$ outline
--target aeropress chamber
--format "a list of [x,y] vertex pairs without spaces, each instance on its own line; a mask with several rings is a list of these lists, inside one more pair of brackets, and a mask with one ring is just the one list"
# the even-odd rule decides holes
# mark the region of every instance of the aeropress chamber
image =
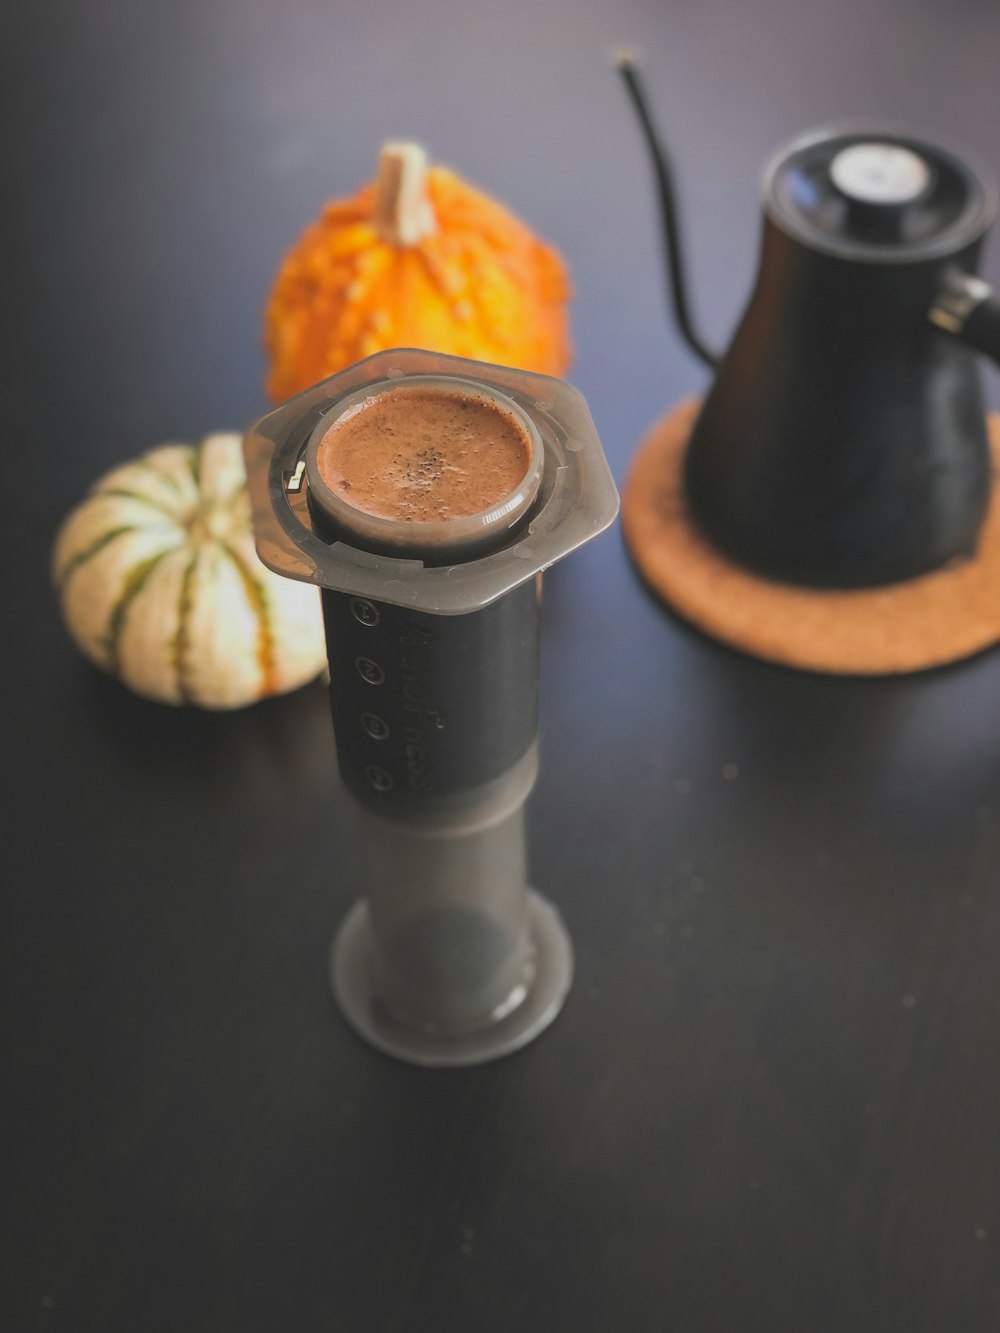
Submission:
[[322,382],[266,415],[247,433],[245,449],[258,555],[276,573],[320,585],[327,636],[332,713],[341,778],[359,808],[363,899],[349,912],[333,943],[330,977],[341,1011],[359,1034],[386,1053],[420,1065],[467,1065],[503,1056],[530,1041],[555,1019],[573,976],[571,944],[555,910],[527,885],[523,806],[536,777],[540,572],[612,524],[619,501],[586,405],[579,392],[555,378],[419,350],[394,350],[377,354]]

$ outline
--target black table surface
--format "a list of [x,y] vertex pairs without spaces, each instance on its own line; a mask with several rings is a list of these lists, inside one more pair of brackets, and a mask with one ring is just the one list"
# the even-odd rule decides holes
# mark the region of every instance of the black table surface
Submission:
[[[6,179],[3,391],[8,672],[5,983],[4,1328],[78,1333],[643,1331],[685,1333],[1000,1329],[1000,651],[924,676],[870,682],[799,675],[737,656],[683,627],[640,586],[616,531],[574,555],[547,578],[543,610],[542,773],[528,812],[533,881],[557,903],[576,943],[577,981],[564,1013],[543,1039],[510,1059],[468,1071],[420,1071],[375,1054],[336,1014],[325,977],[327,942],[359,890],[351,811],[339,787],[323,686],[228,715],[146,704],[88,667],[69,645],[47,582],[55,526],[101,471],[162,441],[241,427],[263,409],[260,311],[281,253],[328,197],[348,195],[370,176],[383,139],[410,136],[505,201],[564,252],[574,275],[575,382],[586,394],[618,480],[651,420],[706,381],[666,320],[653,198],[643,148],[607,55],[623,42],[637,49],[678,160],[697,314],[711,341],[724,342],[751,284],[759,231],[758,175],[769,153],[800,131],[848,115],[917,126],[1000,165],[1000,9],[981,0],[880,0],[657,3],[652,0],[512,0],[507,4],[241,0],[94,1],[19,7],[4,94]],[[995,241],[983,271],[1000,279]]]

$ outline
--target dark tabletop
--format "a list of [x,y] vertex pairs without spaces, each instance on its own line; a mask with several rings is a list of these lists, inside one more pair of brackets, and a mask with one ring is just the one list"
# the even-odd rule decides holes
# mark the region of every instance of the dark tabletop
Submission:
[[[369,177],[382,139],[409,136],[505,201],[565,254],[574,275],[575,382],[586,394],[618,480],[649,422],[706,380],[666,320],[647,161],[607,53],[622,43],[638,48],[678,162],[698,317],[716,344],[726,339],[753,279],[761,163],[795,133],[842,116],[877,116],[936,133],[1000,167],[1000,9],[984,0],[701,1],[513,0],[504,5],[349,0],[91,0],[19,8],[4,90],[4,357],[7,727],[5,1009],[4,1329],[74,1333],[511,1333],[859,1333],[983,1333],[1000,1327],[1000,652],[907,680],[855,681],[802,676],[737,656],[686,629],[644,592],[614,531],[549,575],[543,608],[542,773],[528,813],[533,881],[558,904],[576,943],[577,982],[561,1019],[537,1044],[498,1064],[460,1072],[419,1071],[373,1053],[338,1018],[326,984],[327,941],[359,891],[351,811],[337,784],[326,696],[320,685],[230,716],[146,704],[89,668],[67,641],[48,587],[47,560],[57,522],[102,470],[159,442],[241,427],[262,410],[261,308],[281,253],[327,197],[348,195]],[[995,240],[983,271],[1000,279]]]

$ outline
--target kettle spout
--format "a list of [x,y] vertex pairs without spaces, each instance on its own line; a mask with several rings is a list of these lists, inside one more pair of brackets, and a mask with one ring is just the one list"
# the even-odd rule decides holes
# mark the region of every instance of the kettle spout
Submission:
[[654,126],[648,103],[636,66],[627,54],[617,56],[617,65],[635,109],[648,147],[655,175],[660,207],[668,275],[668,293],[677,325],[683,337],[695,355],[711,369],[717,369],[720,358],[707,347],[694,328],[688,300],[673,177],[668,154]]
[[927,316],[934,325],[988,356],[1000,365],[1000,296],[985,282],[975,276],[957,271],[950,275],[944,289],[938,294]]

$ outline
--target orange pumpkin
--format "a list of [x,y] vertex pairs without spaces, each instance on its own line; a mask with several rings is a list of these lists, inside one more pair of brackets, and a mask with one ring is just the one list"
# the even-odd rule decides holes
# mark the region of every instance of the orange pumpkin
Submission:
[[381,153],[378,180],[349,200],[329,203],[284,259],[268,302],[265,320],[269,368],[268,391],[279,402],[358,360],[385,348],[411,346],[561,376],[570,362],[567,309],[569,282],[561,258],[505,209],[444,167],[427,168],[424,151],[415,144],[387,144]]

